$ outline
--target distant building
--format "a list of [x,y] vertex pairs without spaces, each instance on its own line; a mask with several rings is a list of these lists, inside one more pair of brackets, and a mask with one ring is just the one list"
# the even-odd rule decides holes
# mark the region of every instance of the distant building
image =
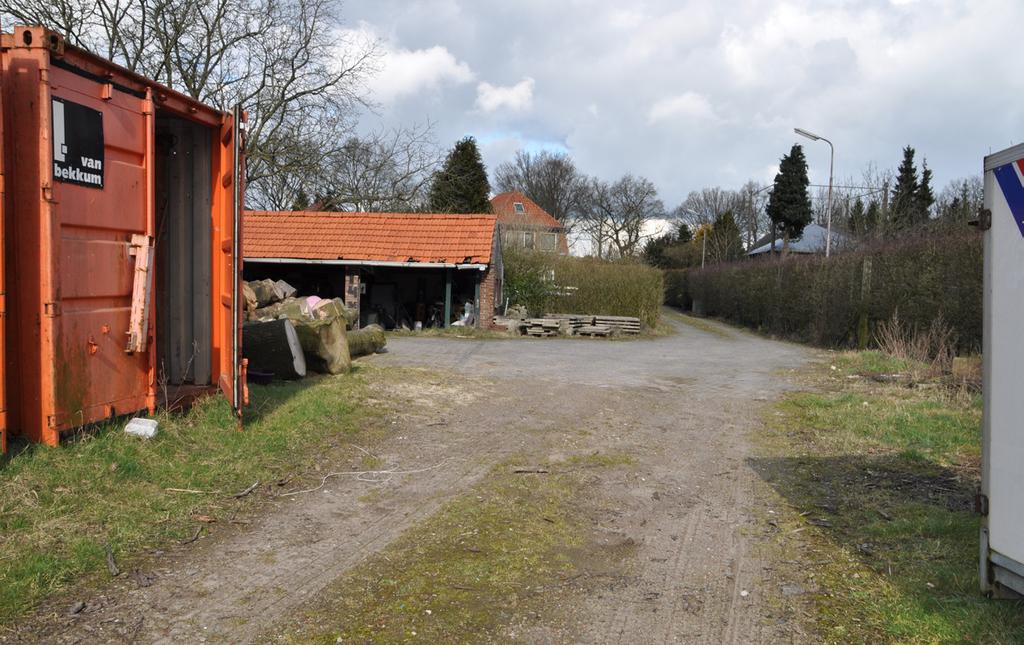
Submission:
[[245,279],[283,279],[298,289],[300,294],[328,298],[339,297],[358,312],[360,325],[376,323],[388,328],[440,325],[447,326],[468,308],[475,309],[477,324],[487,328],[502,299],[503,269],[496,216],[487,214],[367,213],[297,211],[291,212],[247,211],[244,216],[243,249]]
[[[677,225],[675,221],[659,218],[646,220],[641,227],[640,239],[635,252],[640,253],[647,241],[659,238],[674,231]],[[580,229],[575,231],[570,235],[569,246],[572,255],[581,257],[594,256],[598,255],[598,241],[592,232]],[[602,242],[602,253],[604,257],[614,254],[615,245],[609,234]]]
[[[788,249],[790,253],[805,254],[824,254],[826,245],[827,229],[820,225],[814,223],[806,225],[800,237],[790,239]],[[755,243],[753,249],[747,252],[748,256],[754,257],[770,253],[772,248],[770,235],[766,235]],[[831,250],[835,252],[850,245],[851,239],[845,234],[840,232],[833,228],[831,235]],[[783,245],[783,239],[778,237],[775,241],[775,253],[781,252]]]
[[564,254],[569,252],[565,228],[561,223],[521,192],[511,191],[495,195],[491,200],[493,213],[497,216],[501,231],[502,242],[506,247],[521,248]]

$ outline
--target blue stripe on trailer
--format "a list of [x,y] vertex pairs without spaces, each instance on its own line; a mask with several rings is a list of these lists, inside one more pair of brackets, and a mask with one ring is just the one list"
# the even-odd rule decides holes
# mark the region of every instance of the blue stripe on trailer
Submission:
[[1022,185],[1020,177],[1014,167],[1019,162],[1015,162],[994,169],[996,178],[1023,237],[1024,235],[1024,185]]

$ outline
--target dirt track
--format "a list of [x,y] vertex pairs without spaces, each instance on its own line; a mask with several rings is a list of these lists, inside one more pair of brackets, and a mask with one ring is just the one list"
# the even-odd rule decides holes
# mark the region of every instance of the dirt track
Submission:
[[370,366],[414,368],[382,371],[377,396],[404,411],[388,417],[389,435],[375,451],[387,462],[415,472],[374,484],[338,477],[312,493],[276,499],[264,514],[241,530],[162,557],[143,573],[148,585],[129,578],[88,600],[89,610],[74,618],[41,615],[22,636],[62,642],[251,642],[272,633],[275,625],[312,601],[331,582],[478,479],[504,456],[526,453],[555,463],[567,455],[596,450],[630,454],[636,461],[628,478],[595,481],[594,495],[605,499],[599,529],[637,544],[629,575],[587,594],[571,611],[578,619],[570,635],[561,625],[535,626],[515,637],[532,642],[574,640],[597,643],[726,642],[784,642],[804,640],[795,612],[801,599],[782,595],[781,586],[799,573],[765,559],[759,547],[769,536],[759,509],[762,485],[744,461],[750,455],[749,432],[759,421],[762,406],[788,387],[784,371],[801,366],[813,356],[806,350],[715,325],[716,333],[677,323],[678,334],[651,341],[392,339],[389,353],[368,359]]

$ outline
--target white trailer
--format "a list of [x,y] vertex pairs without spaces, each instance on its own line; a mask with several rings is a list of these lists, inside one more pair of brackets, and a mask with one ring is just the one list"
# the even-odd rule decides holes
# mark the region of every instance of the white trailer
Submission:
[[1024,595],[1024,148],[1024,144],[987,156],[984,163],[984,204],[977,223],[984,232],[983,400],[984,406],[981,491],[978,506],[983,518],[980,539],[980,579],[983,592],[999,597]]

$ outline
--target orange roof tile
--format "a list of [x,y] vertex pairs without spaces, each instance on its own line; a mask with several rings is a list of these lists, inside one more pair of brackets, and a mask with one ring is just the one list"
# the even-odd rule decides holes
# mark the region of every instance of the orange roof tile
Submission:
[[343,260],[373,262],[402,262],[464,264],[490,264],[497,218],[493,215],[323,212],[299,211],[247,211],[244,216],[243,253],[244,258],[281,258],[301,260]]
[[[525,225],[549,228],[562,228],[562,224],[532,200],[522,193],[517,191],[511,191],[495,195],[491,200],[492,209],[501,223],[512,225]],[[517,202],[523,204],[524,213],[517,213],[514,206]]]

